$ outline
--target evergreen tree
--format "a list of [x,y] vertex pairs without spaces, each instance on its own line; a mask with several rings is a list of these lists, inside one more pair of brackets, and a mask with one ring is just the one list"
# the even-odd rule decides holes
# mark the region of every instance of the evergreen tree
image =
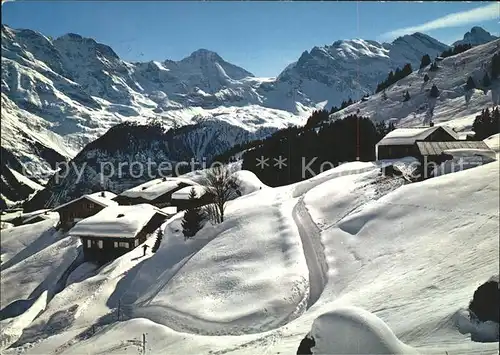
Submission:
[[475,82],[474,81],[472,77],[470,75],[467,80],[467,82],[465,88],[468,91],[473,89],[476,88]]
[[424,82],[425,84],[428,80],[429,82],[429,78],[428,74],[425,74],[424,78]]
[[430,97],[435,98],[437,98],[439,95],[439,91],[436,85],[434,83],[430,91]]
[[412,71],[413,71],[410,63],[408,63],[403,67],[402,71],[403,77],[405,77],[412,73]]
[[[184,214],[183,221],[182,219],[181,225],[183,229],[183,234],[186,239],[193,237],[202,227],[205,217],[203,212],[200,207],[191,207],[186,210]],[[194,188],[192,188],[189,195],[189,201],[193,202],[196,198],[196,192]]]
[[155,243],[153,246],[152,251],[154,254],[159,248],[162,240],[163,234],[163,233],[161,229],[162,228],[158,229],[158,230],[156,238]]
[[491,77],[493,80],[497,79],[500,74],[500,54],[498,53],[497,53],[493,56],[491,66]]
[[491,85],[491,81],[487,73],[486,72],[483,78],[483,85],[486,89],[487,88]]
[[500,128],[500,112],[498,107],[491,111],[487,108],[481,112],[481,114],[476,117],[473,123],[472,129],[475,133],[474,139],[478,140],[482,140],[490,136],[499,132]]
[[[388,83],[393,83],[394,81],[394,75],[393,71],[390,71],[388,75],[387,82]],[[397,70],[399,70],[398,68]]]
[[421,61],[420,68],[421,69],[425,67],[431,63],[431,59],[429,55],[427,54],[426,54],[422,57]]
[[410,100],[410,95],[408,91],[407,90],[404,94],[404,99],[403,101],[405,102]]

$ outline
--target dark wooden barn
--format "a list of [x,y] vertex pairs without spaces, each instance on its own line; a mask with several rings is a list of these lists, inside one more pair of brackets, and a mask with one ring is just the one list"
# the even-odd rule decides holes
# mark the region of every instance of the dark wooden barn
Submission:
[[58,212],[60,217],[59,226],[62,230],[67,230],[83,219],[87,218],[94,215],[103,209],[111,205],[116,205],[118,204],[111,199],[117,196],[110,192],[104,191],[103,191],[92,194],[84,195],[77,199],[68,202],[53,209],[54,212]]
[[416,144],[417,141],[432,142],[436,142],[459,141],[459,136],[451,128],[444,126],[431,126],[433,127],[407,128],[396,129],[387,134],[383,139],[376,144],[376,154],[377,160],[383,160],[400,159],[406,157],[414,157],[418,159],[421,159],[421,154]]
[[69,234],[80,238],[83,246],[84,254],[85,261],[93,261],[103,264],[115,259],[127,253],[145,242],[150,236],[154,235],[156,231],[169,216],[157,208],[147,204],[141,204],[132,206],[111,206],[104,209],[95,215],[79,222],[70,230]]

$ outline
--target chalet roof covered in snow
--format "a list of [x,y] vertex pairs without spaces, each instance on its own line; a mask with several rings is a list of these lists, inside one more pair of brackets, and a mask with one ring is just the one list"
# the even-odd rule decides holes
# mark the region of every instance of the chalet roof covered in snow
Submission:
[[[52,219],[58,218],[59,216],[57,213],[53,212],[46,212],[42,213],[36,214],[28,217],[23,220],[23,224],[29,223],[30,222],[38,218],[43,220]],[[23,218],[25,217],[23,214]]]
[[418,140],[423,140],[438,129],[441,128],[445,130],[449,134],[457,140],[460,138],[454,130],[449,127],[445,126],[435,126],[431,127],[407,128],[399,128],[394,130],[390,132],[381,140],[376,145],[410,145],[414,144]]
[[201,197],[207,192],[207,188],[205,186],[199,185],[195,185],[197,186],[188,186],[181,189],[177,191],[172,194],[172,200],[188,200],[192,188],[193,189],[194,188],[196,194],[196,198],[200,198]]
[[146,200],[151,201],[177,188],[182,184],[193,185],[198,185],[197,183],[189,179],[176,177],[174,178],[160,178],[152,180],[147,182],[125,191],[120,194],[120,196],[124,196],[132,198],[142,198]]
[[134,238],[153,217],[157,214],[161,215],[166,218],[169,216],[157,208],[148,204],[140,204],[138,205],[124,206],[116,205],[105,208],[96,214],[79,222],[70,230],[69,234],[76,236],[87,236],[117,238]]
[[452,150],[457,152],[460,151],[465,151],[469,152],[474,151],[489,152],[495,154],[488,146],[485,142],[481,141],[451,141],[449,142],[418,142],[416,143],[419,150],[422,155],[439,155],[443,154],[443,152]]
[[175,206],[166,206],[168,207],[161,208],[161,211],[169,215],[173,215],[177,213],[177,207]]
[[114,193],[106,191],[97,192],[92,194],[84,195],[76,199],[72,200],[53,209],[53,211],[57,211],[71,204],[81,200],[85,199],[92,202],[97,204],[103,207],[107,207],[113,205],[117,205],[117,202],[111,200],[117,196]]

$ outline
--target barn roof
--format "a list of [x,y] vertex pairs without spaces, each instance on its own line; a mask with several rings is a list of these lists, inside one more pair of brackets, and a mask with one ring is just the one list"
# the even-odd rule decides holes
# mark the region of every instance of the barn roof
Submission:
[[444,151],[458,149],[478,149],[488,151],[492,151],[485,142],[481,141],[460,141],[438,142],[423,142],[416,142],[419,152],[423,155],[441,155]]
[[148,201],[152,201],[163,195],[172,191],[178,188],[181,184],[194,185],[198,185],[197,183],[189,179],[176,177],[171,177],[169,178],[160,178],[152,180],[137,186],[128,190],[122,192],[119,196],[123,196],[131,198],[142,198]]
[[177,191],[172,194],[172,200],[188,200],[192,188],[195,188],[196,198],[201,198],[207,191],[207,187],[200,185],[196,185],[198,186],[188,186],[181,189]]
[[441,128],[451,135],[454,139],[459,140],[458,134],[449,127],[444,125],[442,126],[425,127],[413,128],[399,128],[394,130],[390,132],[381,140],[376,145],[412,145],[419,140],[423,140],[438,129]]
[[103,191],[102,192],[98,192],[91,194],[83,195],[76,199],[70,201],[64,204],[60,205],[53,209],[53,211],[57,211],[67,206],[76,202],[84,199],[97,204],[103,207],[106,207],[112,205],[117,205],[117,202],[111,200],[117,196],[113,192]]
[[86,218],[77,223],[69,232],[70,235],[109,238],[134,238],[155,215],[160,215],[166,218],[169,216],[159,209],[149,204],[140,204],[136,205],[126,206],[116,205],[105,208],[93,216]]

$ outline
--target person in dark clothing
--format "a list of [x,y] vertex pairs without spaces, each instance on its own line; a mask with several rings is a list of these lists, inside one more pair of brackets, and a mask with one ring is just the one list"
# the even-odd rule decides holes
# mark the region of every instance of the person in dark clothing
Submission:
[[146,254],[146,251],[149,246],[145,244],[142,248],[143,248],[143,256],[147,255]]

